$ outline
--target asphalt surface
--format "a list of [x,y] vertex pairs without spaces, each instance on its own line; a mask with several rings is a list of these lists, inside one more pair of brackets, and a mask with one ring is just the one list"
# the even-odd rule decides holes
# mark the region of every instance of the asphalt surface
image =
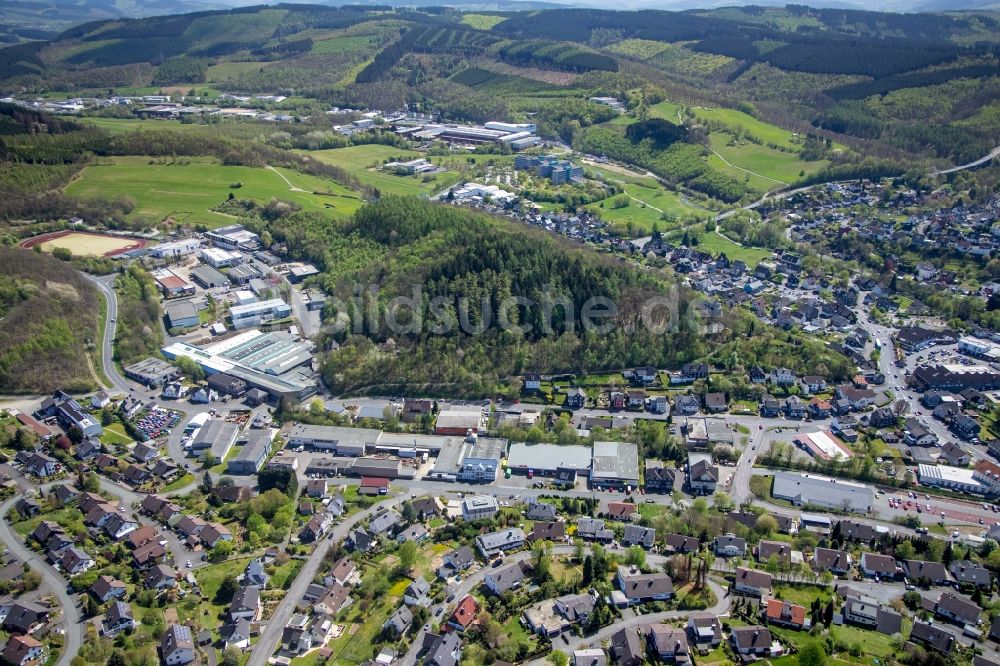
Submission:
[[113,287],[116,276],[114,274],[107,276],[95,276],[88,273],[81,273],[101,291],[107,303],[107,313],[102,344],[102,363],[105,376],[111,381],[113,388],[126,393],[134,386],[118,373],[114,360],[113,342],[114,342],[118,314],[117,305],[117,298]]
[[[39,554],[30,550],[21,539],[10,527],[6,517],[11,508],[22,495],[16,495],[0,505],[0,540],[20,559],[31,566],[32,570],[39,572],[43,581],[57,599],[63,615],[64,637],[64,648],[55,666],[69,666],[71,661],[80,651],[83,641],[82,613],[77,601],[67,591],[68,581]],[[55,484],[48,484],[44,488]]]
[[333,528],[327,536],[322,539],[308,559],[270,618],[265,623],[258,640],[253,649],[246,666],[265,666],[275,650],[285,627],[310,584],[318,573],[320,565],[332,542],[344,540],[354,527],[379,511],[397,506],[405,500],[413,498],[410,494],[404,494],[397,497],[388,499],[350,517]]

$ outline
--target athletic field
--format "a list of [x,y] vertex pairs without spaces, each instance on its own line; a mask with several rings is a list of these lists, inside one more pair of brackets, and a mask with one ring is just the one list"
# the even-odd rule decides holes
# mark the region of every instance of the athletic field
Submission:
[[34,237],[21,242],[21,247],[30,248],[40,245],[43,251],[50,252],[57,248],[69,249],[74,256],[114,256],[127,251],[143,247],[146,242],[139,239],[127,238],[91,233],[71,231],[61,231]]

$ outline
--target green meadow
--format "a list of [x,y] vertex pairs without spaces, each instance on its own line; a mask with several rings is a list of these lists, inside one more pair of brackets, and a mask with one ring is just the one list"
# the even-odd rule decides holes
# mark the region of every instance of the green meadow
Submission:
[[128,197],[136,202],[132,217],[157,222],[169,217],[178,222],[219,226],[233,222],[233,217],[212,210],[227,199],[231,191],[236,198],[251,199],[263,204],[275,198],[295,203],[305,210],[322,211],[346,218],[363,203],[356,193],[332,181],[281,168],[272,169],[222,165],[216,160],[205,158],[166,163],[160,163],[148,157],[119,157],[100,161],[86,167],[66,188],[67,194],[92,197]]

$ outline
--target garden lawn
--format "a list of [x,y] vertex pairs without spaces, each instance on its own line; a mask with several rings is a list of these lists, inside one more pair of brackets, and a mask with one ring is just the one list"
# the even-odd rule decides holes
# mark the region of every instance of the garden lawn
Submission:
[[[305,152],[316,159],[345,169],[361,182],[388,194],[411,195],[427,195],[439,193],[460,180],[460,175],[452,171],[435,174],[425,183],[423,175],[400,176],[377,169],[385,160],[398,159],[408,160],[417,158],[420,154],[411,150],[375,144],[336,149]],[[449,161],[438,157],[434,162]]]
[[269,585],[271,589],[285,589],[297,576],[303,565],[303,560],[291,559],[288,562],[278,567],[270,578]]
[[120,423],[113,423],[103,428],[103,433],[99,438],[102,443],[107,445],[124,444],[132,443],[133,439],[125,433],[124,428]]
[[66,188],[67,195],[110,198],[127,197],[135,201],[135,208],[129,217],[157,222],[169,217],[179,222],[220,226],[234,222],[236,217],[211,210],[226,201],[231,192],[236,198],[255,200],[263,204],[275,198],[294,203],[306,210],[327,212],[340,217],[348,217],[363,204],[357,194],[335,182],[281,168],[273,169],[223,165],[215,159],[193,158],[185,163],[154,163],[149,157],[117,157],[100,161],[84,168]]
[[825,588],[807,585],[795,585],[779,584],[775,586],[775,595],[780,597],[782,600],[797,604],[810,608],[814,600],[818,598],[825,604],[830,600],[831,594],[830,588]]

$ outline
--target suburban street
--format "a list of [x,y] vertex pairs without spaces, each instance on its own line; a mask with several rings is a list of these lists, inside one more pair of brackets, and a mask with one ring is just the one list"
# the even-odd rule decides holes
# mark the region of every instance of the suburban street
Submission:
[[68,666],[81,649],[83,640],[83,628],[81,611],[77,602],[67,591],[67,581],[40,555],[30,550],[18,534],[14,533],[7,520],[7,514],[21,496],[16,495],[0,505],[0,540],[15,555],[21,560],[30,565],[31,569],[39,572],[45,585],[57,599],[63,616],[64,646],[56,666]]

